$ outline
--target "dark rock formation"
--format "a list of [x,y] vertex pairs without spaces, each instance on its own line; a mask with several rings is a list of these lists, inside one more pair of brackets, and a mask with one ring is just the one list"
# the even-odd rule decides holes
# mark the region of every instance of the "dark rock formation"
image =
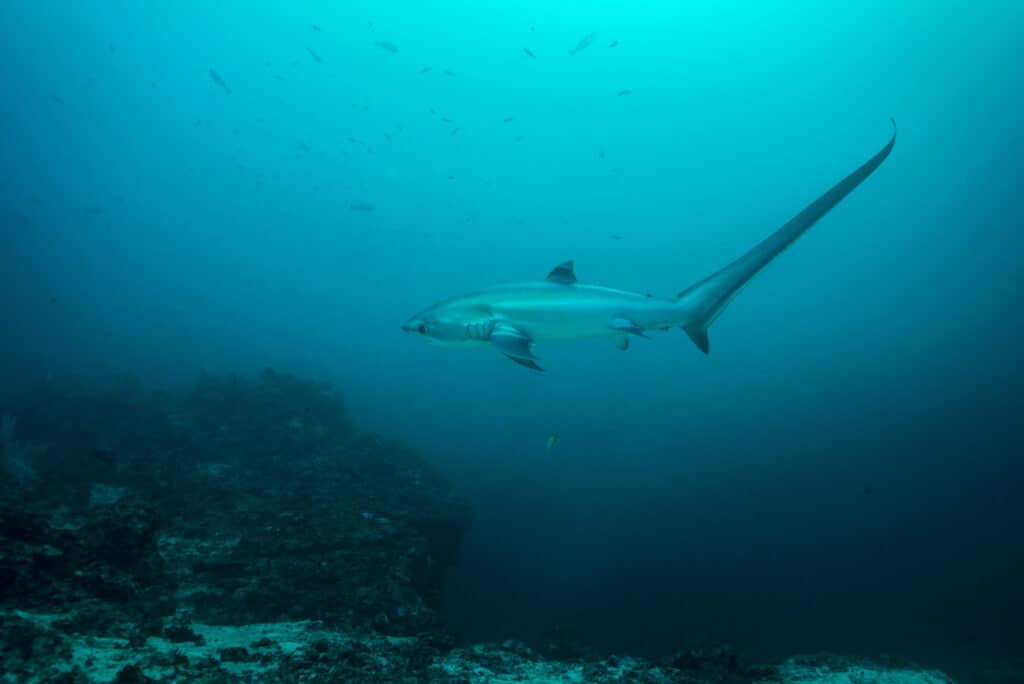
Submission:
[[8,497],[0,509],[0,596],[8,608],[43,609],[57,604],[78,610],[66,627],[85,633],[103,631],[120,622],[150,623],[149,633],[160,633],[159,619],[185,609],[203,623],[237,625],[260,621],[317,619],[329,625],[410,634],[436,626],[443,578],[469,520],[467,505],[450,496],[445,484],[421,458],[400,444],[356,433],[340,399],[326,386],[267,370],[257,379],[203,377],[192,392],[182,397],[143,393],[137,388],[95,395],[76,395],[47,391],[4,407],[2,413],[18,417],[13,440],[32,447],[35,484],[31,489],[4,488]]
[[[683,653],[662,663],[597,653],[572,635],[556,632],[545,638],[540,652],[518,642],[458,646],[437,624],[443,580],[469,522],[468,506],[453,496],[428,464],[400,444],[355,431],[340,399],[326,386],[267,370],[257,379],[205,377],[184,397],[147,393],[129,380],[110,392],[88,395],[45,390],[0,407],[0,671],[5,681],[59,684],[181,682],[408,682],[483,683],[511,681],[718,684],[790,682],[886,681],[892,684],[949,684],[942,674],[817,658],[776,667],[753,667],[727,649]],[[818,679],[821,673],[846,679]]]

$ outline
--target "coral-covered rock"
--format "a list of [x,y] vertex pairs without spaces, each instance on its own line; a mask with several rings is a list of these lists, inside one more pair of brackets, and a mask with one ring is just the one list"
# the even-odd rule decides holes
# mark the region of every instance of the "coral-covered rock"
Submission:
[[2,411],[18,418],[18,438],[48,446],[34,465],[40,477],[32,495],[11,500],[0,509],[0,592],[16,607],[39,608],[59,600],[63,606],[80,606],[79,616],[65,621],[68,630],[109,629],[121,619],[149,622],[183,609],[206,623],[239,625],[256,621],[317,619],[329,624],[411,634],[437,625],[443,579],[469,521],[468,506],[450,495],[446,485],[420,457],[400,444],[355,432],[341,398],[328,386],[268,370],[255,379],[203,376],[193,391],[183,396],[144,393],[135,384],[126,390],[84,396],[45,391]]

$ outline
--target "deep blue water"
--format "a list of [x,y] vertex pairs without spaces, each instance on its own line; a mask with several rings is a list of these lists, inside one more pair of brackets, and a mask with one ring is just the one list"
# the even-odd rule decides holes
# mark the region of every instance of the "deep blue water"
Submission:
[[[658,654],[693,644],[725,641],[765,657],[819,649],[853,653],[896,653],[952,667],[1017,658],[1024,607],[1020,438],[1021,226],[1021,4],[996,2],[960,7],[874,1],[827,9],[822,3],[573,3],[365,2],[251,3],[41,2],[4,4],[0,278],[0,378],[6,391],[41,379],[88,384],[129,372],[156,386],[188,386],[200,370],[251,372],[269,366],[336,382],[362,426],[403,439],[439,465],[478,513],[448,588],[448,624],[464,638],[531,638],[567,632],[607,649]],[[495,283],[536,279],[571,257],[581,281],[670,296],[748,249],[885,144],[893,116],[900,127],[895,151],[881,169],[745,289],[711,330],[712,353],[705,358],[678,330],[637,341],[625,355],[603,339],[538,348],[549,371],[535,374],[492,353],[432,347],[398,329],[407,316],[445,297]],[[592,31],[593,44],[569,54]]]

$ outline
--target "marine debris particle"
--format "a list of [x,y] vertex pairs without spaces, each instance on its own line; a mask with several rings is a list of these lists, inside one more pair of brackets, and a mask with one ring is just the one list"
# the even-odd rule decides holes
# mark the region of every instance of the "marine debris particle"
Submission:
[[397,54],[399,50],[397,46],[393,43],[389,41],[382,40],[378,40],[374,42],[376,46],[392,54]]
[[218,72],[211,68],[209,71],[209,76],[214,83],[219,87],[223,89],[227,94],[231,94],[232,91]]
[[375,211],[375,205],[368,202],[352,202],[349,207],[351,211],[366,212],[366,213]]
[[321,63],[323,61],[320,55],[315,51],[311,48],[307,47],[307,51],[316,62]]
[[534,59],[535,55],[529,48],[528,48],[523,47],[523,52],[528,56]]
[[618,91],[617,96],[625,96],[632,95],[633,91],[629,89],[623,89],[623,90]]
[[575,55],[588,47],[593,43],[597,36],[597,32],[591,32],[584,36],[570,52],[570,55]]

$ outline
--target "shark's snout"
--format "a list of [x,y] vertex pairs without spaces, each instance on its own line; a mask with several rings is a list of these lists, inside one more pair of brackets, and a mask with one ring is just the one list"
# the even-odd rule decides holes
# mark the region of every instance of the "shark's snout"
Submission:
[[404,332],[421,334],[425,333],[425,326],[419,319],[411,319],[400,326]]

